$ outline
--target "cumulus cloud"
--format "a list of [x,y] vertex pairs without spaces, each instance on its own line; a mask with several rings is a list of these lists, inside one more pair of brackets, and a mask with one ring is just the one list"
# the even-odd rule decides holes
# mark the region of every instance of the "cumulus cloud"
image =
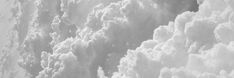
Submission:
[[[195,0],[175,0],[171,1],[167,0],[22,0],[17,1],[19,10],[19,15],[17,18],[17,23],[15,27],[18,39],[17,52],[20,52],[20,59],[17,64],[22,68],[26,70],[28,77],[35,78],[98,78],[96,77],[105,78],[113,77],[116,78],[138,78],[136,77],[145,78],[157,77],[161,76],[161,69],[165,67],[171,68],[172,67],[176,67],[185,66],[190,57],[187,51],[190,47],[190,44],[199,44],[193,46],[199,48],[208,45],[212,45],[216,43],[215,38],[219,38],[220,41],[226,42],[231,41],[223,37],[222,28],[216,29],[215,26],[210,26],[215,18],[205,18],[198,21],[199,15],[195,12],[187,12],[182,14],[176,18],[176,16],[185,11],[196,11],[198,6]],[[171,22],[167,25],[168,22],[176,19],[175,22]],[[203,32],[197,33],[200,29],[204,30]],[[208,34],[211,38],[205,38]],[[205,28],[201,27],[204,23]],[[186,23],[190,21],[190,25]],[[216,34],[212,32],[216,30]],[[223,14],[224,16],[229,13]],[[205,34],[200,36],[199,34]]]
[[[233,53],[233,39],[231,34],[233,33],[233,11],[231,2],[220,0],[205,0],[200,2],[200,6],[198,12],[185,12],[177,16],[174,22],[170,22],[167,26],[161,26],[154,31],[153,39],[145,41],[141,44],[141,46],[134,50],[129,50],[125,56],[120,60],[119,71],[114,73],[113,78],[175,78],[173,77],[180,78],[233,78],[233,65],[232,61]],[[220,4],[220,7],[216,6]]]
[[53,54],[51,54],[47,52],[42,52],[41,59],[42,57],[41,64],[41,65],[43,69],[36,78],[69,78],[81,77],[84,78],[89,78],[89,73],[86,67],[86,63],[82,62],[83,60],[84,62],[84,58],[80,59],[71,51],[70,52],[71,46],[72,45],[70,45],[73,40],[72,39],[68,39],[61,43],[56,47],[55,46]]
[[227,44],[228,42],[233,41],[234,41],[234,36],[230,33],[234,33],[233,24],[232,22],[228,22],[226,23],[225,23],[218,25],[214,32],[217,39],[219,41]]
[[[213,48],[207,51],[205,51],[203,55],[200,55],[192,54],[189,56],[188,67],[189,68],[197,70],[203,72],[209,72],[216,73],[221,71],[222,70],[226,70],[224,71],[231,72],[233,69],[233,62],[232,64],[231,60],[233,56],[233,42],[232,42],[228,45],[220,44],[216,44]],[[190,66],[191,65],[193,66]]]

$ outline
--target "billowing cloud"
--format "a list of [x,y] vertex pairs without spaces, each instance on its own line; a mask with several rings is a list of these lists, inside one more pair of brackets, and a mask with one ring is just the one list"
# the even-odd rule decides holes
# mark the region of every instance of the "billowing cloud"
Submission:
[[[114,73],[113,78],[175,78],[173,77],[180,78],[232,78],[234,69],[232,60],[234,55],[233,46],[233,35],[231,35],[233,32],[233,12],[232,5],[231,1],[227,0],[226,1],[220,0],[206,0],[199,2],[200,6],[198,12],[185,12],[177,16],[174,22],[170,22],[167,26],[161,26],[154,31],[153,39],[145,41],[141,44],[141,46],[134,50],[129,50],[125,56],[120,60],[119,71]],[[220,7],[216,6],[220,4]]]
[[[43,69],[39,74],[37,77],[38,78],[66,78],[64,77],[71,78],[80,77],[85,78],[89,78],[89,72],[87,67],[85,66],[89,64],[85,64],[87,63],[83,61],[88,58],[85,58],[86,55],[80,55],[85,57],[81,58],[77,58],[77,57],[71,50],[73,39],[68,39],[63,42],[62,42],[52,49],[54,50],[53,54],[51,54],[47,52],[42,52],[41,59],[42,57],[41,64],[41,65]],[[78,46],[76,46],[80,48],[81,49],[83,48],[79,46]],[[82,54],[81,52],[80,54]]]
[[[135,77],[148,78],[160,76],[161,68],[166,67],[178,67],[186,65],[189,57],[188,51],[190,44],[199,44],[194,46],[199,48],[207,44],[211,45],[216,43],[213,39],[222,35],[214,26],[208,26],[204,29],[204,32],[199,33],[194,33],[203,28],[199,24],[210,25],[211,24],[206,22],[213,18],[208,19],[194,20],[199,17],[195,12],[186,12],[177,17],[177,15],[185,11],[197,11],[198,6],[195,0],[175,0],[171,1],[167,0],[34,0],[28,0],[24,1],[20,0],[18,2],[19,14],[15,28],[18,39],[18,47],[21,59],[18,62],[21,68],[25,69],[30,78],[94,78],[115,77],[119,78],[124,77],[137,78]],[[213,37],[208,39],[204,38],[200,39],[199,34],[205,34],[201,37],[208,35]],[[176,18],[176,22],[171,22],[167,25],[168,21],[172,21]],[[213,34],[213,30],[217,30],[217,34]],[[212,41],[208,42],[203,45],[204,41]],[[191,21],[191,25],[186,23]],[[209,33],[205,32],[208,29]]]

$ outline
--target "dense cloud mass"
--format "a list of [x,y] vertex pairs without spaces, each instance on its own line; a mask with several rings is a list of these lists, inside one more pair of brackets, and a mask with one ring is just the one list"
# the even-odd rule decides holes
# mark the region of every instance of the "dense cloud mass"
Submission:
[[0,54],[0,77],[7,78],[234,78],[234,35],[234,0],[145,0],[14,0],[13,15],[11,18],[17,21],[10,35],[9,42]]
[[177,16],[174,22],[170,22],[167,26],[161,26],[154,31],[153,39],[145,41],[135,50],[128,50],[127,55],[120,60],[119,71],[114,74],[113,78],[232,78],[234,77],[233,72],[234,72],[233,67],[234,48],[233,43],[233,26],[234,22],[233,19],[234,9],[232,0],[205,0],[200,4],[198,12],[185,12]]

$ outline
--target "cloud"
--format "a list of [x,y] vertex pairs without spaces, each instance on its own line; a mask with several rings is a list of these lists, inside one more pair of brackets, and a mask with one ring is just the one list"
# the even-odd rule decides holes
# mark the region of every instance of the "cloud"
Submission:
[[188,70],[185,69],[187,68],[181,68],[183,67],[179,68],[165,68],[167,67],[163,68],[162,67],[159,78],[170,78],[174,77],[181,78],[196,78],[195,75],[196,74],[192,74],[194,73]]
[[69,50],[71,47],[71,45],[70,45],[73,40],[72,39],[68,39],[66,40],[59,45],[61,46],[54,48],[55,52],[52,54],[51,54],[47,52],[42,52],[42,56],[41,65],[43,68],[43,69],[39,74],[37,77],[38,78],[66,78],[64,77],[71,78],[78,77],[89,78],[87,74],[89,74],[89,73],[85,65],[87,65],[81,61],[82,59],[77,58],[77,57],[73,52]]
[[103,69],[100,67],[99,66],[97,73],[98,71],[98,78],[109,78],[105,76],[104,73]]
[[[162,78],[169,78],[173,77],[180,78],[229,78],[233,77],[233,64],[231,60],[233,56],[233,41],[231,33],[233,33],[233,25],[232,17],[233,9],[229,7],[230,3],[228,3],[222,0],[217,0],[213,1],[209,0],[204,0],[200,5],[198,12],[185,12],[177,16],[174,22],[170,22],[167,26],[161,26],[154,31],[153,39],[147,40],[142,43],[141,46],[134,50],[129,50],[127,54],[120,60],[119,71],[114,73],[113,78],[153,78],[157,77]],[[214,5],[223,5],[219,7]]]
[[231,33],[234,33],[234,30],[233,23],[229,22],[228,23],[224,23],[219,25],[215,30],[214,32],[217,39],[222,42],[225,43],[227,43],[231,41],[234,41],[234,36],[231,35]]
[[231,78],[234,76],[230,73],[231,74],[226,73],[228,72],[222,71],[217,74],[211,73],[204,72],[206,73],[195,72],[182,67],[180,68],[163,68],[161,71],[159,78],[169,78],[173,77],[182,78]]
[[[136,66],[134,70],[128,69],[120,69],[131,76],[126,75],[126,77],[157,77],[163,65],[174,66],[174,65],[179,66],[185,64],[184,60],[178,63],[173,59],[185,59],[181,56],[186,56],[185,46],[185,35],[181,34],[175,34],[175,28],[174,23],[171,23],[167,26],[163,26],[159,27],[160,25],[164,25],[173,20],[178,14],[188,10],[192,11],[196,11],[198,6],[194,1],[196,0],[178,0],[174,1],[152,0],[120,0],[118,1],[110,0],[39,0],[33,1],[29,0],[23,1],[19,0],[19,12],[18,23],[15,27],[19,38],[18,41],[19,45],[18,46],[21,58],[19,64],[30,76],[28,77],[47,78],[72,78],[76,77],[89,78],[96,78],[97,76],[104,77],[104,76],[111,77],[112,73],[118,70],[117,65],[121,64],[125,62],[127,63],[125,64],[137,62],[135,65],[129,64],[129,68]],[[133,58],[133,60],[124,61],[119,61],[126,53],[127,51],[128,55],[124,57],[126,59]],[[127,49],[135,49],[139,46],[142,46],[136,51]],[[192,15],[188,15],[188,18],[192,19]],[[158,51],[158,54],[154,54],[153,51]],[[145,41],[146,40],[152,38],[153,36],[153,40]],[[144,67],[148,70],[143,71]],[[181,51],[181,53],[176,53],[177,51]],[[157,68],[157,70],[153,70],[152,68]],[[161,50],[168,51],[166,53]],[[159,61],[161,60],[166,60],[163,62]]]
[[[190,64],[192,68],[190,69],[195,69],[194,68],[199,71],[205,72],[209,72],[216,73],[222,70],[224,70],[228,72],[229,72],[233,70],[233,65],[234,63],[231,62],[231,60],[234,54],[232,53],[234,52],[233,49],[233,43],[232,41],[229,45],[221,44],[223,43],[217,44],[211,49],[203,53],[207,53],[203,55],[193,55],[189,56],[190,58],[188,62],[188,67],[190,68]],[[196,64],[198,65],[195,65]]]

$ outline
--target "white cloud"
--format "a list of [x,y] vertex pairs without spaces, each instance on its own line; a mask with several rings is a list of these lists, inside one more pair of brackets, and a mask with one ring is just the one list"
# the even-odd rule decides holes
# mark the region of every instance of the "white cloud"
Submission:
[[98,78],[109,78],[105,76],[104,73],[103,69],[100,67],[99,66],[97,73],[98,71]]
[[[19,41],[19,45],[18,47],[21,54],[21,60],[18,64],[27,71],[32,77],[45,78],[72,78],[77,77],[88,78],[105,77],[103,76],[111,77],[113,72],[117,71],[117,65],[119,64],[119,60],[127,53],[128,53],[120,62],[120,73],[116,72],[114,77],[134,77],[143,77],[147,78],[152,77],[158,77],[163,66],[173,67],[174,66],[178,67],[185,64],[187,59],[186,45],[186,36],[183,32],[185,25],[181,28],[177,28],[180,24],[171,22],[168,26],[159,26],[167,23],[175,18],[178,14],[188,10],[196,10],[197,5],[193,2],[196,0],[177,0],[173,1],[141,0],[121,0],[117,1],[113,0],[38,0],[34,1],[30,0],[20,1],[19,6],[21,14],[18,19],[18,23],[15,30],[18,32]],[[189,13],[185,18],[177,18],[181,20],[193,19],[194,14]],[[127,49],[134,49],[139,46],[136,51]],[[153,40],[144,41],[146,40],[153,37]],[[179,33],[174,29],[178,29]],[[180,62],[177,61],[179,58]]]
[[172,22],[167,25],[169,26],[162,26],[156,29],[154,33],[154,38],[151,40],[144,41],[141,46],[134,50],[128,51],[128,54],[120,60],[119,71],[114,74],[111,78],[123,78],[121,77],[136,78],[170,78],[174,77],[179,78],[230,78],[234,76],[232,74],[234,69],[232,60],[234,55],[233,44],[232,34],[233,32],[233,14],[232,16],[233,10],[228,6],[231,3],[227,3],[222,0],[205,0],[200,5],[199,12],[185,12],[180,15],[176,18],[174,23]]
[[[79,59],[74,53],[72,50],[73,47],[72,43],[75,42],[74,39],[69,38],[71,39],[66,39],[66,40],[60,43],[53,48],[54,50],[53,54],[48,53],[46,52],[42,52],[42,57],[41,55],[42,61],[41,59],[41,64],[44,70],[41,71],[37,78],[65,78],[63,77],[71,78],[78,77],[89,78],[89,72],[87,66],[88,65],[87,62],[89,62],[87,58],[84,58],[88,55],[80,55]],[[76,46],[78,47],[76,48],[82,49],[82,46]],[[78,51],[81,53],[84,51]],[[83,58],[80,57],[82,56]],[[79,45],[79,43],[77,44]]]
[[214,32],[215,32],[216,38],[220,41],[224,43],[227,43],[231,41],[234,41],[234,37],[232,33],[234,33],[234,26],[233,28],[234,23],[230,22],[227,23],[219,24],[220,25],[216,28]]
[[[216,73],[222,71],[220,70],[224,70],[228,72],[232,71],[234,69],[233,65],[234,63],[232,61],[234,54],[233,46],[233,42],[232,41],[229,45],[221,44],[223,43],[217,44],[211,49],[204,52],[204,54],[200,55],[193,55],[193,56],[191,55],[189,60],[188,63],[188,67],[192,69],[193,69],[204,72],[209,72]],[[201,68],[200,70],[197,68]],[[196,64],[198,65],[195,65]]]

